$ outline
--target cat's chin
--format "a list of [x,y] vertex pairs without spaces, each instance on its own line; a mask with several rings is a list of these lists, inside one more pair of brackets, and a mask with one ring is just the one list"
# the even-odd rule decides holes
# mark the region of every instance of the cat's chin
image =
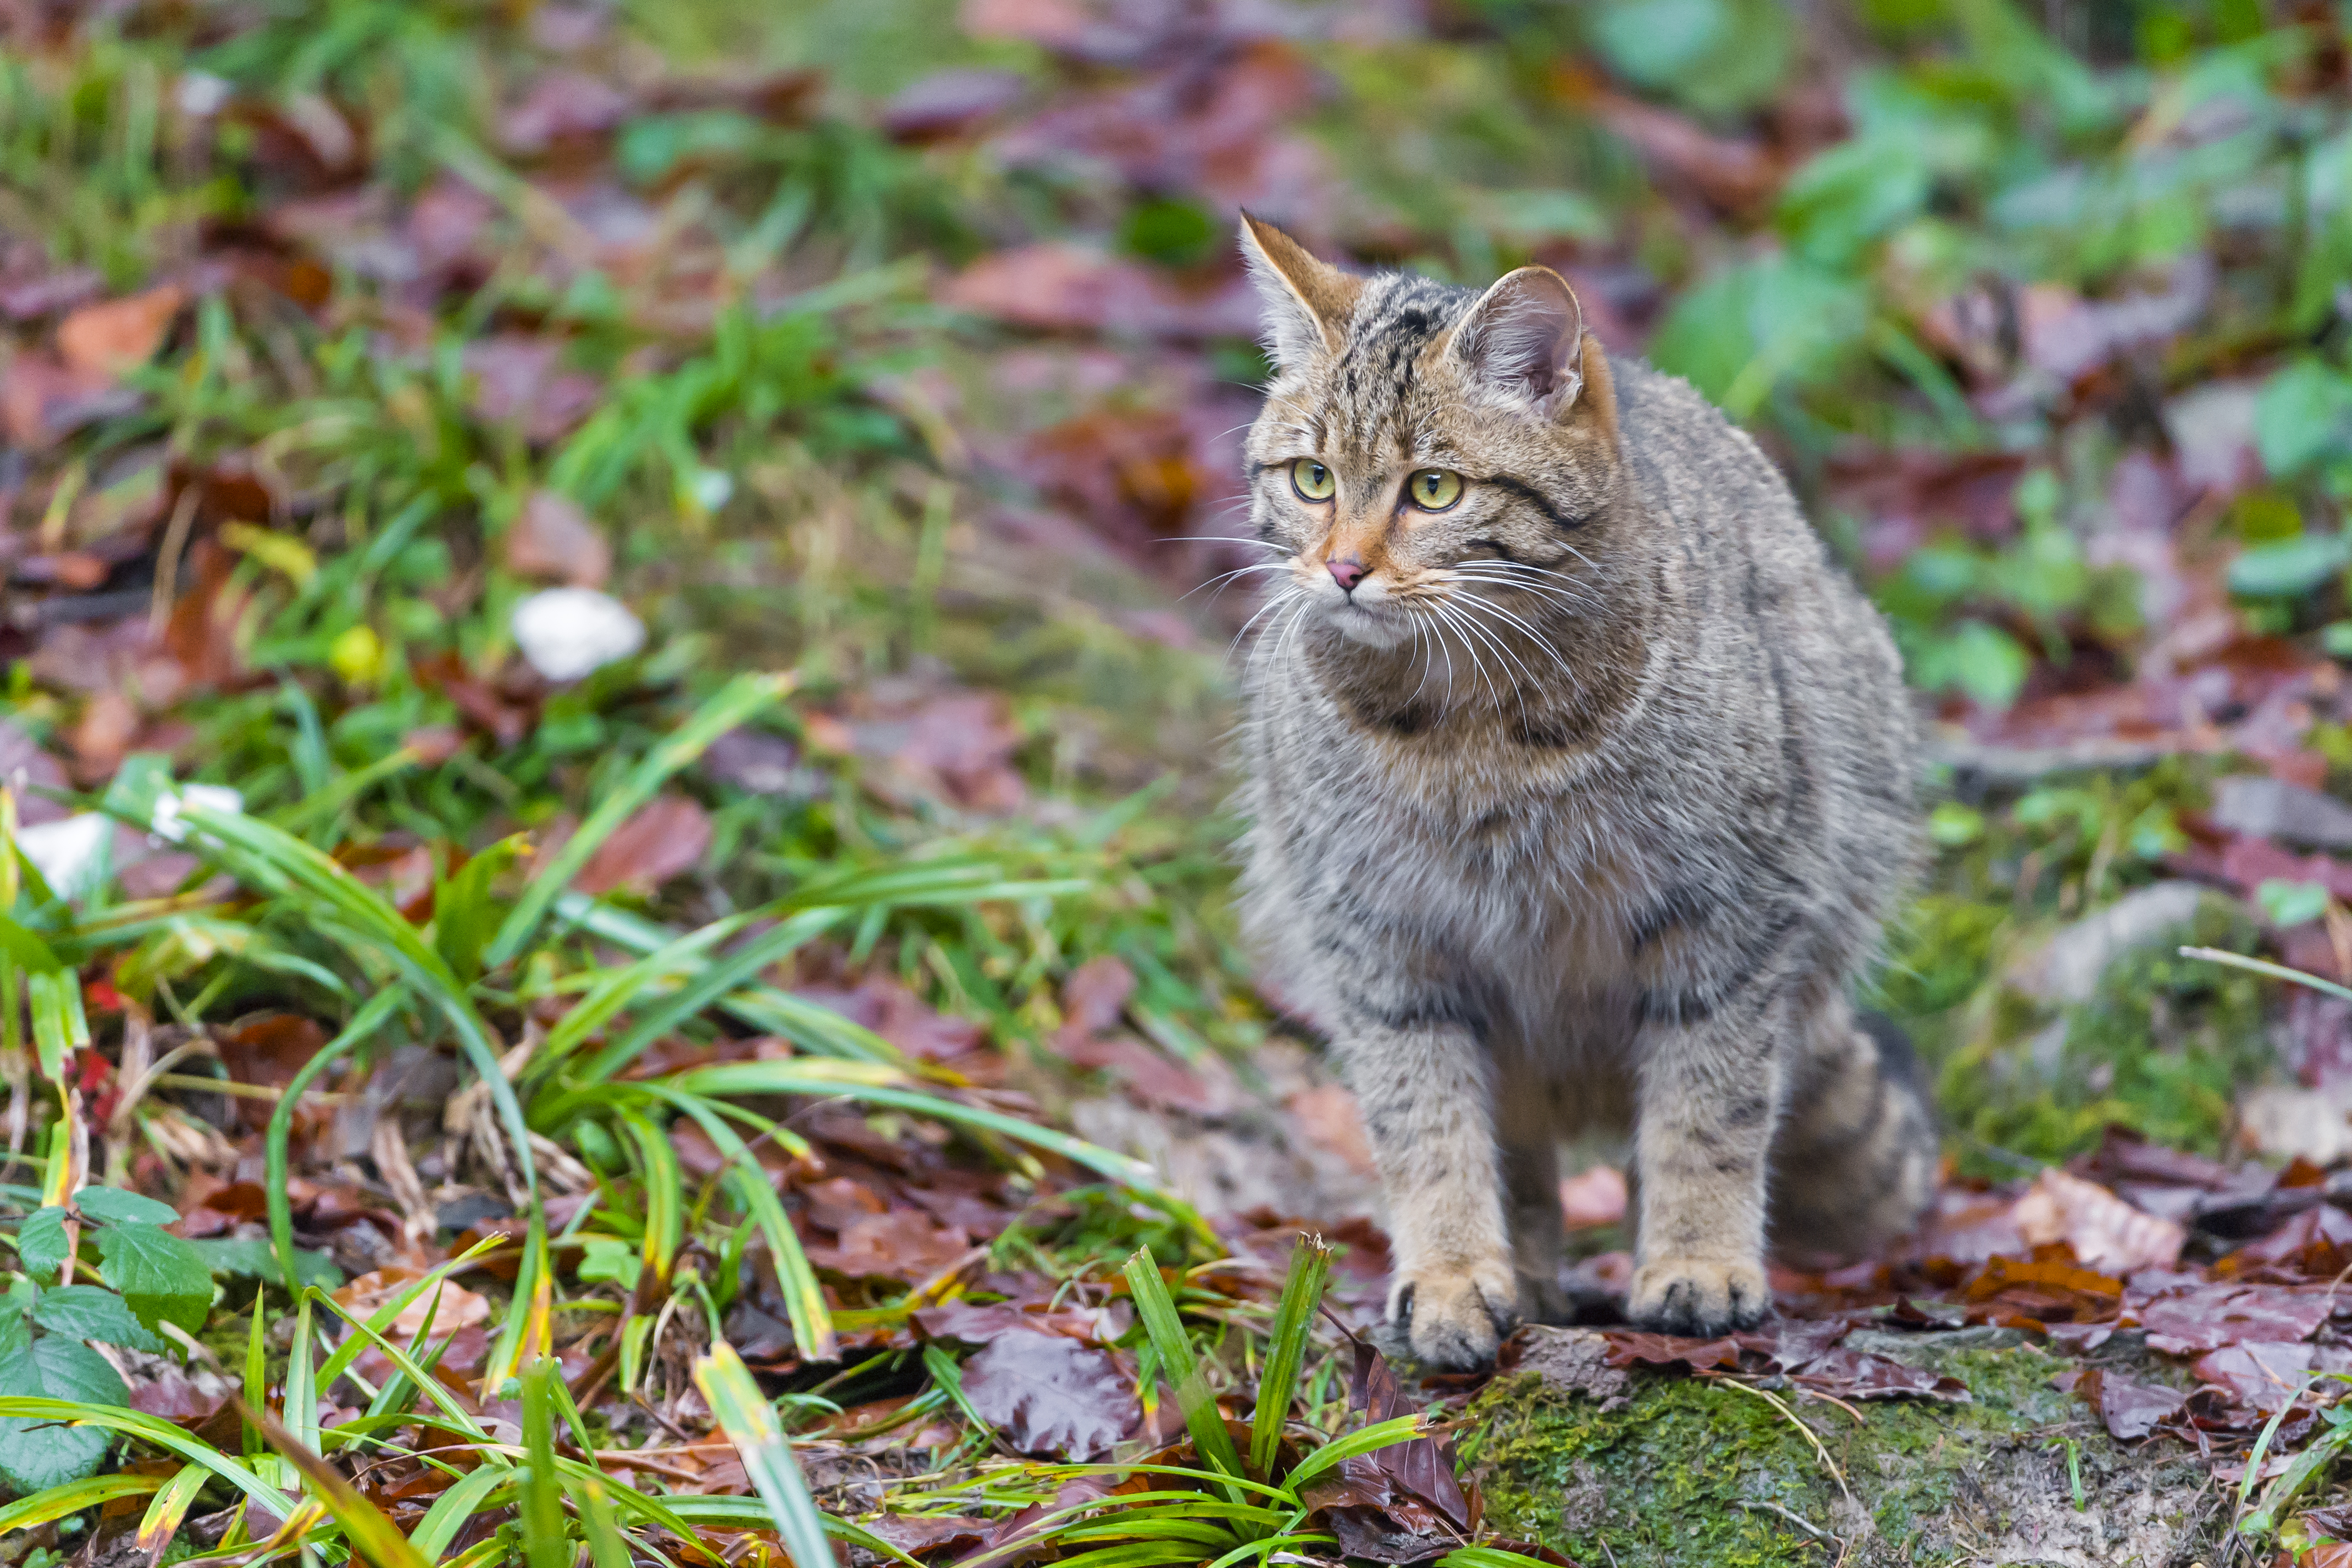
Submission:
[[1383,651],[1396,648],[1407,641],[1411,633],[1403,611],[1368,608],[1352,604],[1340,604],[1328,609],[1325,615],[1326,622],[1355,643]]

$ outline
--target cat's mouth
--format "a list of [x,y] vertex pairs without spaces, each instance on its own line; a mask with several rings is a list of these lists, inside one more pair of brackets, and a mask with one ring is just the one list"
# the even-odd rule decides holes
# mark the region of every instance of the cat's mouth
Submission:
[[1412,609],[1387,595],[1367,596],[1360,590],[1355,595],[1322,600],[1320,607],[1327,622],[1349,639],[1374,648],[1391,648],[1406,640],[1412,633]]

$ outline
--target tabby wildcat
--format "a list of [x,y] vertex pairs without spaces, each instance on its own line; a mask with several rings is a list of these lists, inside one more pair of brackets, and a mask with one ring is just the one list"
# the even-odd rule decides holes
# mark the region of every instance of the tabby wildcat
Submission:
[[1646,1327],[1709,1335],[1766,1315],[1765,1245],[1849,1251],[1910,1225],[1928,1195],[1937,1150],[1901,1039],[1859,1026],[1845,994],[1917,852],[1913,723],[1896,653],[1881,621],[1826,556],[1761,451],[1685,382],[1602,353],[1565,281],[1540,267],[1516,270],[1481,294],[1408,275],[1355,276],[1321,263],[1272,226],[1244,220],[1276,373],[1246,444],[1253,522],[1275,590],[1247,670],[1245,918],[1276,972],[1329,1027],[1379,1161],[1396,1260],[1389,1312],[1424,1362],[1465,1367],[1489,1357],[1521,1310],[1554,1311],[1560,1223],[1555,1145],[1584,1127],[1631,1131],[1636,1252],[1627,1314]]

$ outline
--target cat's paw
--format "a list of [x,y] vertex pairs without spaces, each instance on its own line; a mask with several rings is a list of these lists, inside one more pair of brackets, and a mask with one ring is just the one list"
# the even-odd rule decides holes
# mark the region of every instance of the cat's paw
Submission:
[[1638,1327],[1654,1332],[1696,1337],[1711,1337],[1757,1325],[1771,1312],[1771,1297],[1764,1270],[1758,1262],[1664,1258],[1637,1268],[1627,1299],[1626,1315]]
[[1391,1285],[1388,1313],[1391,1326],[1406,1341],[1414,1357],[1433,1368],[1467,1371],[1491,1363],[1502,1341],[1519,1322],[1517,1284],[1509,1260],[1499,1259],[1466,1269],[1437,1267],[1400,1274]]

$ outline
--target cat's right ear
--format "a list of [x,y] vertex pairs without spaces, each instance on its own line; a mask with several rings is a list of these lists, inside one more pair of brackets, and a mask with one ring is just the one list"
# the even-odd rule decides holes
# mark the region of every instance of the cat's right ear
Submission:
[[1286,234],[1244,212],[1242,215],[1242,246],[1253,279],[1261,297],[1265,344],[1277,364],[1287,369],[1338,348],[1365,281],[1316,258]]

